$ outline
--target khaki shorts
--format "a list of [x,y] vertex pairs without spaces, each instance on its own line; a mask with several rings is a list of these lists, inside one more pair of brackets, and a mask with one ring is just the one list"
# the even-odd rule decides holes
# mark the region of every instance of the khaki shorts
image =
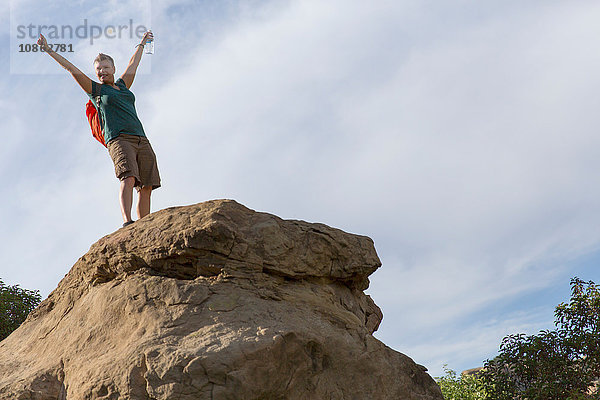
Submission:
[[116,177],[120,180],[130,177],[135,177],[135,186],[138,191],[143,187],[151,186],[155,189],[161,186],[159,173],[155,154],[147,138],[139,136],[122,134],[108,143],[108,150],[115,167],[115,171]]

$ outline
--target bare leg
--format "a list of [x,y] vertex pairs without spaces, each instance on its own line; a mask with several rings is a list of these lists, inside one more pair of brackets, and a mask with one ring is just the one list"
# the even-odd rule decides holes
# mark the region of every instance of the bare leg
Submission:
[[138,193],[137,214],[138,218],[142,218],[150,213],[151,203],[151,198],[152,186],[143,186]]
[[120,201],[121,211],[124,222],[132,221],[131,215],[131,211],[133,200],[133,189],[135,182],[135,177],[127,177],[121,180],[120,193]]

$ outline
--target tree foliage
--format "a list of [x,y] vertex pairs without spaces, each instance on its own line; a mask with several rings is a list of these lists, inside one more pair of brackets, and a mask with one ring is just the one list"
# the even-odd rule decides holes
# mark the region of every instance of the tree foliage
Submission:
[[476,375],[459,376],[455,371],[449,369],[444,365],[445,376],[436,378],[436,380],[441,389],[443,396],[445,400],[482,400],[487,399],[485,388],[480,377]]
[[40,303],[41,299],[39,292],[20,288],[18,285],[10,286],[5,285],[0,279],[0,340],[5,339],[13,331],[19,327],[25,320],[28,314]]
[[572,296],[569,302],[559,304],[555,310],[555,330],[542,331],[536,335],[513,334],[504,338],[498,356],[492,360],[487,360],[482,377],[491,398],[496,400],[533,399],[551,400],[578,399],[600,399],[600,393],[590,389],[600,374],[600,292],[598,286],[592,282],[586,282],[574,277],[571,281]]

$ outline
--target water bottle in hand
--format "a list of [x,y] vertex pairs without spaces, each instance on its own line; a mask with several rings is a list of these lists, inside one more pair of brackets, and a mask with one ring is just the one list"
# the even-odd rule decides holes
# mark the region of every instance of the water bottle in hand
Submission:
[[151,31],[148,31],[150,34],[147,39],[145,46],[145,53],[148,54],[154,54],[154,39]]

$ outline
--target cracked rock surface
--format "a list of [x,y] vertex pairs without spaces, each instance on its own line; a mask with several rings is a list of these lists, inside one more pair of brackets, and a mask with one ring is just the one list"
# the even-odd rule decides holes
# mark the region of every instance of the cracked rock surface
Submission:
[[368,286],[368,276],[381,265],[371,239],[318,224],[282,219],[270,214],[255,212],[232,200],[216,200],[195,205],[162,210],[99,240],[73,267],[57,287],[28,318],[22,326],[0,344],[0,399],[22,400],[103,399],[234,399],[442,399],[441,391],[430,376],[410,358],[385,346],[372,336],[382,319],[381,311],[364,291]]

